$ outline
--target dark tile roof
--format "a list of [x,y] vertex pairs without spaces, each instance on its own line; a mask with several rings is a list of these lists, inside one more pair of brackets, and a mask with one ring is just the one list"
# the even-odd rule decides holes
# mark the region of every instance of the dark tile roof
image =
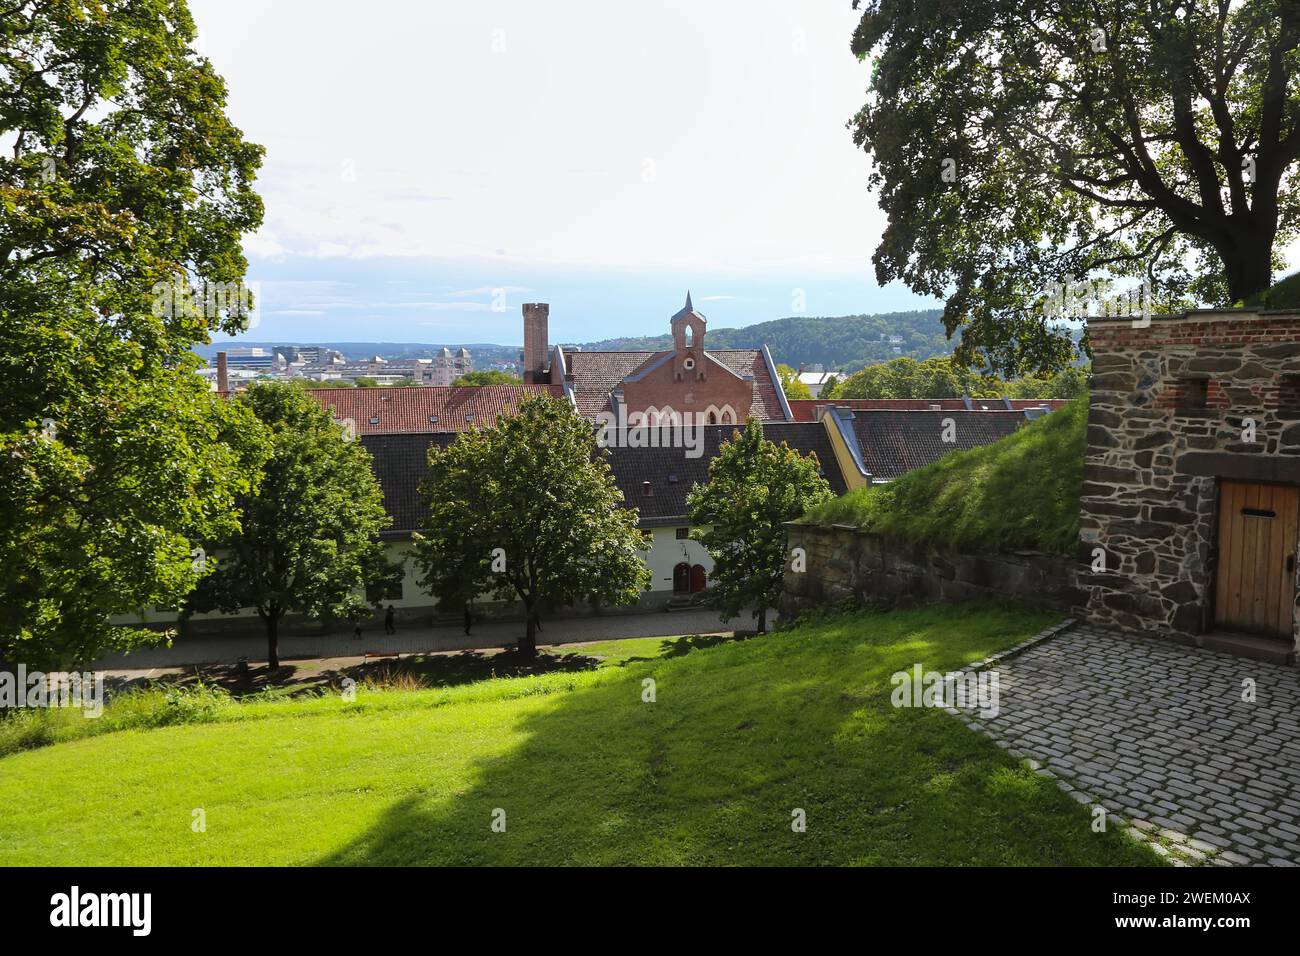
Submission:
[[[678,447],[644,448],[608,447],[609,461],[615,480],[628,506],[639,508],[642,527],[685,524],[686,497],[696,484],[707,480],[709,463],[718,453],[720,445],[732,438],[737,426],[712,426],[704,429],[703,455],[687,458],[686,449]],[[784,442],[802,454],[815,453],[833,493],[844,494],[846,487],[822,423],[785,423],[764,423],[764,435],[777,443]],[[645,494],[645,482],[649,482],[650,496]]]
[[[689,459],[684,448],[611,448],[606,451],[615,480],[627,504],[640,509],[642,525],[648,527],[684,523],[686,495],[696,483],[707,479],[708,465],[723,442],[731,439],[736,426],[713,426],[705,429],[703,455]],[[372,465],[383,491],[385,507],[393,521],[384,538],[404,537],[423,528],[423,512],[418,489],[427,474],[427,457],[430,446],[447,447],[457,436],[450,433],[426,434],[400,433],[385,435],[363,435],[360,440],[372,456]],[[815,452],[834,495],[844,494],[845,484],[822,423],[772,423],[764,426],[765,435],[775,442],[784,442],[804,455]],[[641,490],[649,480],[653,494],[646,498]]]
[[492,426],[500,415],[514,413],[526,398],[537,395],[563,398],[562,386],[532,385],[454,386],[430,386],[314,389],[309,393],[340,420],[351,418],[360,435],[406,433],[457,432],[478,426]]
[[[909,471],[935,461],[950,452],[989,444],[1010,434],[1027,421],[1023,411],[970,411],[962,410],[916,411],[855,410],[852,424],[860,446],[866,467],[875,481],[890,481]],[[942,439],[945,419],[952,419],[955,426],[954,441],[946,444]]]
[[360,439],[363,446],[372,455],[372,467],[382,488],[385,508],[393,522],[381,537],[403,537],[424,527],[424,511],[420,502],[419,486],[428,472],[428,450],[431,446],[446,447],[455,440],[457,434],[444,432],[435,434],[398,433],[384,435],[378,434],[362,435]]
[[[566,369],[572,376],[578,410],[585,417],[592,419],[601,412],[610,410],[609,393],[625,378],[649,360],[668,353],[646,351],[600,352],[565,350]],[[783,421],[785,416],[761,349],[715,350],[706,348],[706,352],[738,375],[753,375],[753,397],[750,413],[762,421]]]

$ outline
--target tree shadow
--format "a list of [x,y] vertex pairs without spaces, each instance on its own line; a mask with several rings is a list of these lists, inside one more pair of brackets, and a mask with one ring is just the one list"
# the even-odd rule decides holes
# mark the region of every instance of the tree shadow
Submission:
[[150,685],[191,686],[201,683],[220,687],[237,697],[268,693],[288,697],[312,696],[338,690],[347,678],[361,685],[406,689],[443,688],[503,677],[518,677],[559,672],[579,672],[594,669],[602,663],[601,657],[570,652],[558,654],[540,648],[536,656],[522,655],[516,650],[474,650],[368,658],[342,667],[316,667],[306,663],[283,663],[274,671],[265,666],[209,665],[187,668],[184,672],[147,681],[139,679],[119,683],[119,688]]
[[[902,650],[874,645],[854,628],[819,641],[786,641],[777,635],[728,647],[725,639],[675,639],[677,654],[653,661],[626,662],[613,679],[545,698],[545,703],[504,717],[485,714],[476,735],[493,742],[457,783],[419,788],[398,798],[368,830],[316,862],[322,865],[410,866],[519,865],[1129,865],[1154,862],[1154,855],[1129,843],[1117,832],[1093,834],[1087,814],[1051,782],[1017,766],[991,743],[941,711],[891,707],[889,675],[919,659],[927,669],[948,670],[965,663],[964,642],[939,633],[899,635]],[[802,832],[791,826],[801,813],[808,821]],[[653,679],[654,696],[647,700],[645,679]]]

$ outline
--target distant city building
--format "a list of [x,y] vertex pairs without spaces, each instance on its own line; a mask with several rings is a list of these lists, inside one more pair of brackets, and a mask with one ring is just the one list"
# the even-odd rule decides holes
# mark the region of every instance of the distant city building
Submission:
[[454,352],[445,346],[437,355],[419,370],[418,380],[422,385],[441,386],[449,386],[462,376],[473,370],[473,362],[469,351],[463,347]]

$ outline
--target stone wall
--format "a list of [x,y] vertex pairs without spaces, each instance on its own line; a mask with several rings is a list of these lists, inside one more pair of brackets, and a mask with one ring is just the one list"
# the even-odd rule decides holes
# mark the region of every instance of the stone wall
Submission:
[[998,554],[958,554],[939,548],[894,540],[842,525],[822,526],[791,524],[787,526],[790,549],[802,548],[807,561],[803,572],[787,568],[780,608],[783,616],[846,602],[861,604],[891,604],[1009,597],[1069,612],[1083,597],[1072,587],[1073,563],[1071,557],[1027,551]]
[[[1146,324],[1129,319],[1091,320],[1088,331],[1094,356],[1085,476],[1082,503],[1078,586],[1087,593],[1086,615],[1099,623],[1189,638],[1212,628],[1219,478],[1300,485],[1300,313],[1232,311],[1154,317]],[[1253,441],[1246,441],[1249,424],[1254,423]]]

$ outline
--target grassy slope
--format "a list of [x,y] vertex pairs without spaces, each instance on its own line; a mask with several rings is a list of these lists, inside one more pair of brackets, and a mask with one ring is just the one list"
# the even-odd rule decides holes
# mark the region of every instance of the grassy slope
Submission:
[[871,531],[916,541],[927,541],[964,550],[1004,550],[1021,548],[1069,552],[1076,542],[1086,440],[1087,402],[1080,398],[1059,411],[1023,427],[1013,435],[990,445],[956,452],[885,485],[859,489],[823,505],[804,518],[808,522],[853,524]]
[[[896,710],[889,705],[889,675],[918,661],[944,671],[1019,641],[1047,622],[1024,611],[968,606],[837,618],[784,633],[707,648],[648,638],[640,655],[622,647],[618,665],[584,673],[488,681],[447,690],[361,695],[354,705],[336,699],[251,705],[234,721],[101,735],[0,758],[0,864],[618,864],[1147,864],[1155,857],[1117,832],[1092,834],[1089,815],[1049,782],[1015,765],[1001,750],[939,710]],[[508,831],[494,834],[489,825],[494,808],[506,809]],[[791,832],[791,810],[807,811],[807,833]],[[191,832],[192,809],[206,810],[207,832]],[[657,702],[642,703],[643,678],[656,681]]]
[[1275,283],[1270,289],[1251,299],[1246,305],[1270,309],[1300,308],[1300,272],[1296,272]]

